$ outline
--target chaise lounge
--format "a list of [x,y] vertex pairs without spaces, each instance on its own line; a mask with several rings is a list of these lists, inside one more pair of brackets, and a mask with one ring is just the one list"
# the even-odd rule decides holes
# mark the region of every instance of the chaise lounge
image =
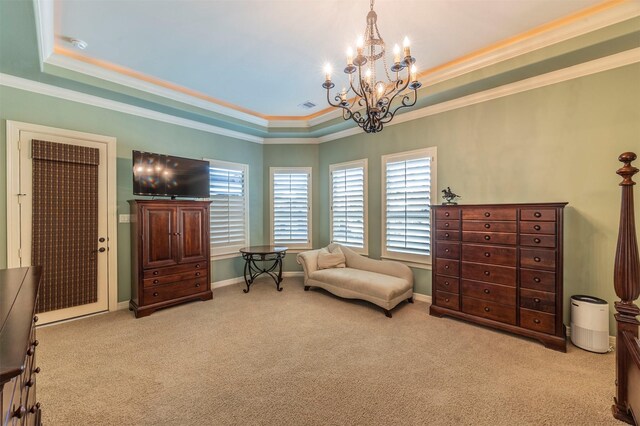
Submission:
[[[400,262],[376,260],[362,256],[347,247],[336,244],[330,244],[327,248],[302,252],[297,255],[297,263],[303,266],[305,292],[312,287],[320,287],[340,297],[345,298],[365,300],[382,307],[387,317],[392,317],[390,310],[405,300],[413,304],[413,274],[410,268]],[[337,254],[343,254],[345,259],[327,267],[322,258],[328,254],[332,255],[335,260]]]

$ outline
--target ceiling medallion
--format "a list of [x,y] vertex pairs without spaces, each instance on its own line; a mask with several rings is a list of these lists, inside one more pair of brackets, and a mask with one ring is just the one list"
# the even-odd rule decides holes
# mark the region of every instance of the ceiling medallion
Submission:
[[[391,68],[387,67],[385,45],[377,26],[377,13],[373,10],[374,0],[370,0],[370,10],[366,18],[367,23],[364,35],[359,37],[356,46],[356,54],[355,59],[351,47],[347,52],[347,65],[344,71],[349,77],[349,88],[344,88],[332,98],[330,90],[336,86],[331,80],[332,69],[330,63],[325,66],[325,81],[322,86],[327,90],[327,100],[330,105],[342,109],[344,120],[352,119],[367,133],[374,133],[382,131],[384,125],[393,119],[398,110],[416,105],[417,97],[417,89],[421,87],[421,83],[417,79],[417,71],[414,58],[410,54],[409,40],[405,37],[403,45],[403,57],[398,45],[394,45],[394,62]],[[377,80],[376,65],[381,61],[383,66],[385,81]],[[399,99],[394,103],[395,98],[400,95]],[[406,71],[406,77],[400,76]]]

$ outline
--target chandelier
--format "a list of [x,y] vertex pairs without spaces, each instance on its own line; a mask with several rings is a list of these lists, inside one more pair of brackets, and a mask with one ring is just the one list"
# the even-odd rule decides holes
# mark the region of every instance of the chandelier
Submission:
[[[347,51],[347,65],[344,71],[348,76],[349,84],[333,97],[330,92],[335,86],[331,79],[332,68],[330,64],[325,65],[325,81],[322,86],[327,90],[327,100],[330,105],[342,109],[344,120],[352,119],[367,133],[380,132],[385,124],[391,121],[400,109],[414,106],[417,100],[417,90],[422,85],[417,79],[417,72],[415,61],[410,52],[409,40],[406,36],[403,43],[403,56],[398,45],[394,45],[394,62],[391,68],[387,66],[385,45],[377,26],[377,14],[373,9],[375,0],[371,0],[364,36],[360,36],[356,43],[356,57],[351,47]],[[377,65],[381,59],[384,71],[383,80],[377,80]],[[398,100],[394,103],[397,96]]]

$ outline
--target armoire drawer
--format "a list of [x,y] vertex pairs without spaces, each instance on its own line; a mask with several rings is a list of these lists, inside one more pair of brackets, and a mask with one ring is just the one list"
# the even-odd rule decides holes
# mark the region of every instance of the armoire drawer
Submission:
[[542,235],[520,234],[520,244],[523,246],[528,246],[550,248],[556,248],[556,239],[555,235]]
[[459,241],[460,239],[460,232],[458,231],[442,230],[436,230],[436,239],[438,240],[451,241]]
[[514,325],[516,324],[516,309],[515,307],[503,305],[495,302],[468,297],[463,296],[462,305],[462,311],[468,314]]
[[475,221],[467,220],[462,223],[462,231],[496,232],[515,233],[517,229],[516,222],[510,221]]
[[516,249],[511,247],[506,247],[466,244],[462,244],[462,260],[470,262],[496,264],[506,266],[516,266]]
[[520,308],[520,326],[532,330],[554,335],[555,331],[555,322],[556,317],[555,315],[527,309],[523,308]]
[[437,244],[436,255],[439,258],[453,259],[456,260],[460,259],[460,243],[454,243],[440,242]]
[[436,273],[440,275],[444,275],[458,277],[459,275],[459,261],[456,260],[442,259],[437,258],[436,261]]
[[509,267],[485,264],[478,263],[462,262],[462,270],[461,274],[462,278],[499,284],[515,287],[516,285],[516,277],[517,275],[515,267]]
[[520,251],[520,265],[527,268],[555,270],[556,264],[556,254],[555,250],[547,249],[528,249],[522,248]]
[[443,230],[459,230],[460,225],[460,221],[458,220],[441,220],[436,223],[436,229]]
[[439,219],[445,220],[450,219],[459,219],[460,217],[459,209],[456,207],[451,207],[449,208],[440,208],[436,209],[436,218]]
[[543,234],[556,235],[556,222],[545,222],[523,221],[519,221],[519,230],[521,234]]
[[203,292],[207,290],[207,284],[204,279],[193,279],[186,281],[168,284],[144,289],[143,300],[145,304],[150,304],[165,301]]
[[504,286],[493,284],[466,280],[462,280],[462,294],[464,298],[469,297],[496,302],[505,305],[512,306],[516,306],[516,291],[515,287]]
[[520,213],[520,220],[525,221],[556,221],[556,213],[555,209],[548,209],[542,208],[540,209],[522,209]]
[[202,270],[207,271],[207,266],[205,262],[195,262],[193,263],[182,264],[174,266],[161,268],[157,268],[144,270],[143,275],[144,279],[155,277],[162,275],[168,275],[191,271]]
[[441,291],[452,293],[459,293],[459,279],[457,278],[437,275],[435,283],[435,289]]
[[149,287],[187,280],[191,279],[204,278],[206,277],[207,271],[205,270],[190,270],[192,271],[169,275],[160,275],[153,277],[144,279],[143,282],[144,287]]
[[520,273],[520,287],[547,292],[556,292],[556,274],[553,272],[521,268]]
[[462,213],[462,218],[466,220],[516,220],[516,208],[500,207],[476,207],[472,208],[465,208]]
[[490,232],[463,231],[462,241],[469,242],[483,243],[492,244],[496,244],[515,245],[517,240],[517,235],[514,233]]
[[454,294],[440,291],[436,291],[436,305],[438,306],[445,307],[451,309],[458,310],[460,309],[459,300],[460,296],[458,294]]
[[520,291],[520,307],[543,312],[554,314],[556,310],[555,306],[556,304],[556,294],[552,293],[544,292],[522,288]]

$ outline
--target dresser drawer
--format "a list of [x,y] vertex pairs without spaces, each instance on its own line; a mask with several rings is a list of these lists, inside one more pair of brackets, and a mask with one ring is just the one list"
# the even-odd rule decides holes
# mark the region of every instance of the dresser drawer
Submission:
[[554,335],[555,331],[555,321],[556,317],[555,315],[532,310],[520,308],[520,326],[532,330]]
[[459,261],[455,260],[442,259],[436,258],[436,273],[440,275],[444,275],[458,277],[459,275]]
[[145,304],[151,304],[164,301],[199,293],[207,290],[207,283],[200,279],[194,279],[190,280],[154,287],[144,289],[143,296],[143,300]]
[[516,248],[466,244],[462,244],[462,260],[471,262],[495,264],[507,266],[516,266]]
[[460,304],[459,299],[459,295],[445,292],[441,291],[436,291],[436,305],[439,306],[444,307],[455,310],[459,310]]
[[436,229],[439,230],[459,230],[460,225],[460,221],[458,220],[437,220],[436,223]]
[[520,307],[554,314],[556,311],[556,294],[527,289],[520,289]]
[[515,287],[516,285],[516,268],[476,263],[462,262],[462,270],[461,274],[462,278],[493,283]]
[[522,248],[520,251],[520,263],[522,267],[536,268],[554,270],[556,265],[556,254],[555,250],[543,249],[528,249]]
[[207,271],[206,270],[194,270],[187,272],[178,274],[166,275],[161,275],[151,278],[147,278],[143,280],[144,287],[148,287],[187,280],[201,278],[206,281],[206,275]]
[[468,220],[514,220],[515,222],[517,216],[515,208],[497,207],[476,207],[464,209],[462,212],[462,218]]
[[471,297],[479,299],[491,301],[510,306],[516,306],[516,291],[515,287],[512,287],[467,280],[462,279],[462,293],[463,297]]
[[495,302],[468,297],[463,296],[462,305],[462,311],[468,314],[489,319],[496,321],[514,325],[516,324],[516,308],[514,307],[503,305]]
[[156,277],[162,275],[168,275],[191,271],[200,270],[207,271],[207,266],[205,262],[194,262],[196,263],[183,264],[170,267],[150,269],[144,270],[143,277],[146,278]]
[[438,258],[453,259],[459,260],[460,256],[460,243],[453,243],[439,242],[437,244],[436,255]]
[[520,220],[525,221],[556,221],[556,209],[548,209],[542,208],[540,209],[522,209],[520,213]]
[[524,246],[533,246],[549,248],[555,248],[556,244],[556,239],[555,235],[542,235],[520,234],[520,244]]
[[468,242],[489,243],[497,244],[516,245],[516,233],[481,232],[463,231],[462,241]]
[[452,293],[459,293],[459,279],[457,278],[450,277],[437,275],[435,283],[435,289],[441,291]]
[[521,234],[545,234],[556,235],[556,222],[542,222],[524,221],[520,221],[519,224],[519,229]]
[[439,240],[444,240],[459,241],[460,239],[460,232],[458,231],[440,230],[436,230],[436,239]]
[[460,215],[459,208],[455,207],[443,208],[440,207],[435,209],[435,217],[438,219],[459,219]]
[[550,272],[526,269],[522,268],[520,271],[520,287],[547,292],[556,292],[556,277],[554,272]]
[[501,232],[516,233],[516,222],[506,221],[475,221],[465,220],[462,224],[462,230],[465,231],[497,232]]

